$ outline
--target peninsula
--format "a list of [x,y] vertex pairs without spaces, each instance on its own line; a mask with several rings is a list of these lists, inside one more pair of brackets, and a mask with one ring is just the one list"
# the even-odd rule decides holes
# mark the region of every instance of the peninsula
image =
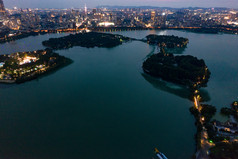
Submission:
[[220,112],[223,115],[228,117],[229,119],[225,122],[221,122],[217,120],[213,120],[210,124],[210,128],[211,129],[207,128],[209,131],[208,135],[211,140],[211,141],[215,143],[215,146],[210,149],[210,157],[213,159],[226,159],[237,158],[238,154],[238,105],[238,101],[234,101],[230,106],[230,108],[226,107],[222,108]]
[[194,101],[195,105],[189,109],[194,116],[196,120],[195,124],[197,128],[197,132],[195,136],[196,139],[197,149],[196,155],[193,157],[197,159],[203,158],[222,159],[228,159],[235,158],[238,154],[237,147],[238,149],[238,128],[237,117],[238,111],[237,107],[238,103],[236,100],[231,104],[231,108],[225,108],[227,107],[221,109],[221,114],[230,117],[226,122],[221,122],[213,118],[216,112],[216,107],[211,105],[204,104],[200,104],[201,97],[199,92],[197,89],[194,94]]
[[49,40],[45,41],[42,42],[43,45],[50,48],[58,50],[59,49],[67,49],[75,46],[88,47],[86,48],[98,47],[102,47],[109,48],[114,47],[120,45],[124,42],[131,40],[131,38],[125,37],[121,35],[105,33],[93,32],[89,32],[87,33],[83,33],[71,34],[67,36],[59,38],[50,38]]
[[0,55],[0,83],[20,83],[37,78],[41,75],[60,67],[71,63],[73,61],[72,60],[53,52],[49,49],[45,49],[47,50],[39,50],[31,52],[19,52],[8,55]]
[[14,41],[26,38],[31,36],[35,36],[48,34],[63,33],[70,33],[80,31],[83,29],[76,29],[64,28],[66,29],[60,28],[62,29],[47,29],[37,30],[21,31],[12,32],[12,33],[9,31],[3,32],[1,33],[0,31],[0,44],[3,43]]

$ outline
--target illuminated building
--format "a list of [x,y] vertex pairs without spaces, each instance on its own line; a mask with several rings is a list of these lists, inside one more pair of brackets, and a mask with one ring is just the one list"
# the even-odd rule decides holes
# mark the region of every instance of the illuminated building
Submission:
[[157,12],[153,11],[151,13],[151,20],[155,21],[153,20],[155,20],[156,13]]
[[94,15],[97,11],[95,8],[94,8],[92,11]]
[[101,27],[107,27],[116,25],[112,22],[102,22],[97,25]]
[[5,15],[6,11],[4,5],[3,0],[0,0],[0,15]]
[[3,67],[5,63],[4,62],[0,62],[0,68]]
[[21,61],[19,63],[19,65],[23,65],[28,63],[35,62],[40,59],[35,57],[30,57],[28,56],[22,59],[20,58],[17,60]]
[[85,3],[85,9],[84,7],[85,11],[85,15],[87,15],[87,7]]

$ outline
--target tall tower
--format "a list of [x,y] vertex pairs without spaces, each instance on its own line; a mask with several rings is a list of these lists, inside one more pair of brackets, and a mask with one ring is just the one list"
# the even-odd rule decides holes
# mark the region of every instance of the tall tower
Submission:
[[0,15],[5,15],[6,11],[3,3],[3,0],[0,0]]
[[85,3],[85,9],[84,7],[85,11],[85,15],[87,15],[87,7]]

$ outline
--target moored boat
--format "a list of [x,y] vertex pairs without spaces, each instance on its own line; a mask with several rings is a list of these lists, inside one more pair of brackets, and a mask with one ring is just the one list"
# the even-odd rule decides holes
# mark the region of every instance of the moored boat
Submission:
[[165,155],[156,148],[154,149],[156,156],[160,159],[168,159]]

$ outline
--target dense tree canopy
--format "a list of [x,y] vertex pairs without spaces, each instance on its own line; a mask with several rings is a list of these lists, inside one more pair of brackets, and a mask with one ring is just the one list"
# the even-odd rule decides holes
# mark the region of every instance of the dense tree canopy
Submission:
[[228,143],[220,142],[222,143],[217,143],[216,146],[210,149],[210,157],[213,159],[237,159],[238,153],[238,143],[236,142],[232,143]]
[[54,49],[65,49],[70,48],[75,46],[88,47],[88,48],[93,47],[108,47],[106,48],[114,47],[123,43],[123,41],[127,41],[131,39],[120,35],[106,33],[90,32],[88,33],[84,33],[72,34],[64,37],[58,38],[50,38],[49,40],[45,41],[43,41],[43,45]]
[[172,36],[165,35],[161,35],[149,34],[151,35],[146,36],[147,42],[150,44],[154,44],[165,47],[170,48],[179,48],[186,47],[189,41],[187,38],[180,37],[172,35]]
[[204,60],[200,60],[195,57],[189,55],[183,56],[175,56],[172,54],[159,53],[153,55],[146,60],[143,64],[143,70],[147,73],[153,76],[163,78],[161,79],[181,84],[188,85],[198,84],[200,86],[206,86],[206,82],[207,83],[210,76],[210,73],[205,64]]
[[49,49],[45,49],[47,50],[39,50],[31,52],[22,52],[14,53],[10,55],[2,55],[0,56],[0,60],[3,64],[3,65],[0,69],[0,78],[1,82],[4,82],[8,80],[13,80],[17,82],[22,82],[36,78],[40,75],[54,69],[68,64],[72,62],[71,60],[65,57],[53,52]]

